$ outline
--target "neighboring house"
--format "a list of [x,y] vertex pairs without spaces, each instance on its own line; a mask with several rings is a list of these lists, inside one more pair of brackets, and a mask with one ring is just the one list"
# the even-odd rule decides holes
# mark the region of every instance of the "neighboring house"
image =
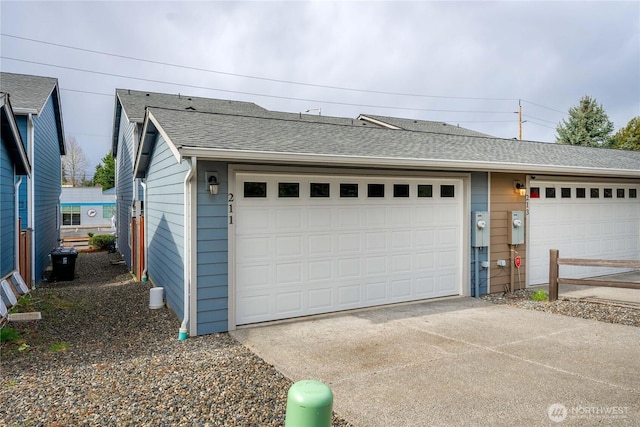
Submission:
[[143,236],[144,230],[135,230],[143,222],[139,220],[143,213],[142,206],[144,199],[144,189],[139,180],[133,179],[133,169],[146,107],[151,106],[161,106],[188,111],[223,111],[231,113],[246,113],[251,112],[258,113],[267,111],[252,103],[167,94],[120,89],[117,88],[113,130],[112,154],[116,161],[117,226],[117,240],[118,248],[126,263],[135,273],[143,270],[144,266],[136,265],[143,256],[132,249],[138,247],[135,243],[136,236]]
[[4,278],[14,271],[19,270],[18,240],[20,234],[19,225],[17,187],[22,180],[26,180],[32,170],[21,138],[11,105],[9,95],[5,93],[0,93],[0,106],[1,136],[0,151],[0,279]]
[[60,208],[61,212],[62,228],[111,228],[115,222],[116,208],[116,200],[115,191],[108,190],[103,192],[101,187],[71,187],[63,186],[60,199]]
[[8,73],[2,72],[0,76],[0,91],[10,94],[12,104],[18,127],[32,170],[31,176],[27,179],[23,179],[19,189],[19,213],[23,228],[32,229],[32,257],[31,278],[34,283],[39,281],[50,262],[49,254],[59,243],[60,235],[59,200],[61,189],[61,158],[65,153],[65,142],[58,80],[54,78]]
[[[480,135],[391,129],[382,122],[369,126],[347,120],[302,118],[286,113],[230,113],[171,108],[149,103],[140,135],[133,176],[144,181],[148,278],[157,286],[164,287],[167,303],[182,320],[181,334],[199,335],[230,330],[240,325],[401,302],[455,295],[473,295],[478,285],[480,294],[502,291],[510,284],[518,288],[547,282],[549,249],[558,248],[567,257],[640,259],[640,153],[494,138]],[[472,274],[484,259],[489,261],[483,276]],[[523,261],[520,270],[511,267],[516,255]],[[476,218],[484,218],[485,228],[476,227]],[[594,274],[593,270],[576,272],[580,275]]]

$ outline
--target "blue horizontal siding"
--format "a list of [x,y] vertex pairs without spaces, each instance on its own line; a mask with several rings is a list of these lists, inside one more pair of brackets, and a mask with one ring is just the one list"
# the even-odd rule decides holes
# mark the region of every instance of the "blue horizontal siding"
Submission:
[[33,191],[33,202],[35,207],[33,222],[34,233],[35,263],[34,280],[39,281],[50,262],[49,255],[52,249],[58,246],[60,240],[59,219],[59,201],[61,193],[61,156],[58,135],[58,129],[61,123],[57,123],[53,97],[50,97],[39,115],[33,118],[34,128]]
[[[489,211],[489,202],[488,173],[484,172],[475,172],[471,174],[471,211]],[[470,295],[475,296],[475,262],[488,261],[488,248],[483,248],[479,250],[479,259],[474,261],[474,249],[472,247],[470,261],[471,265],[470,272]],[[479,285],[480,295],[486,294],[488,287],[488,269],[479,268],[479,275],[478,275],[480,286]],[[470,227],[475,227],[475,224],[470,224]]]
[[167,304],[179,318],[183,318],[184,286],[184,190],[183,181],[189,166],[184,162],[179,164],[163,138],[159,137],[153,150],[147,173],[147,193],[145,197],[145,202],[148,249],[148,258],[147,263],[149,276],[155,285],[164,287]]
[[[197,214],[198,218],[197,227],[198,240],[197,245],[198,254],[197,259],[197,280],[198,284],[197,299],[197,331],[198,335],[227,331],[228,327],[228,229],[227,202],[228,164],[220,162],[199,162],[197,178],[198,198]],[[219,194],[214,196],[210,195],[204,178],[207,171],[211,172],[216,171],[220,185]]]

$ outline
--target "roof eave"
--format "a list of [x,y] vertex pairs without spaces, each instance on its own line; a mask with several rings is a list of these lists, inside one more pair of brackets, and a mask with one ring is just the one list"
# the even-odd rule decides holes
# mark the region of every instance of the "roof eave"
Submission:
[[10,151],[13,155],[16,174],[31,177],[31,166],[28,157],[24,148],[21,136],[17,125],[15,121],[14,113],[10,101],[8,93],[7,95],[2,97],[2,105],[0,105],[0,109],[4,110],[4,113],[6,117],[6,121],[12,135],[13,143],[11,146]]
[[286,152],[274,152],[220,149],[182,146],[179,150],[183,158],[195,156],[201,159],[236,161],[252,161],[259,162],[351,166],[401,168],[436,169],[471,171],[487,171],[547,174],[581,176],[601,176],[635,178],[640,178],[640,170],[544,165],[517,163],[507,163],[465,160],[398,158],[371,157],[317,154],[306,154]]

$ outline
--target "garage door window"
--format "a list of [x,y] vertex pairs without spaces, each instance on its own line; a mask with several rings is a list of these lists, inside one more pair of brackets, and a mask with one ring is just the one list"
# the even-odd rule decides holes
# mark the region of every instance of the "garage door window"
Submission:
[[625,190],[623,189],[617,189],[617,198],[625,198]]
[[278,183],[278,197],[285,198],[299,198],[299,183],[284,183],[280,182],[282,183]]
[[556,196],[556,189],[553,187],[549,187],[545,188],[545,197],[548,198],[555,198]]
[[576,188],[576,198],[586,198],[586,189],[584,188]]
[[330,184],[328,183],[310,183],[310,197],[314,198],[321,197],[326,198],[330,197]]
[[443,198],[454,198],[455,196],[455,186],[453,185],[441,185],[440,188],[440,197]]
[[613,196],[613,190],[610,188],[605,188],[603,194],[604,198],[612,198]]
[[397,198],[408,198],[410,193],[410,186],[407,184],[394,184],[394,192],[393,196]]
[[629,198],[637,198],[637,190],[635,189],[629,189]]
[[569,188],[563,187],[561,190],[561,197],[564,198],[571,198],[571,188]]
[[358,196],[358,184],[347,184],[341,183],[340,186],[340,197],[349,198],[357,198]]
[[383,198],[384,196],[384,184],[368,184],[368,197],[377,198]]
[[267,198],[267,182],[244,182],[244,198]]
[[539,187],[532,187],[530,190],[530,198],[539,198],[540,196],[540,191]]
[[431,198],[432,196],[433,191],[432,189],[432,185],[418,185],[418,197],[424,197]]
[[590,197],[593,198],[599,198],[599,188],[591,188],[590,191]]

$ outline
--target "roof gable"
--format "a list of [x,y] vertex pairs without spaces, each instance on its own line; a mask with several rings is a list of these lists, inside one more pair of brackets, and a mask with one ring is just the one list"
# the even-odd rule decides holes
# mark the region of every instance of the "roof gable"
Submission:
[[365,114],[361,114],[358,119],[372,122],[383,126],[387,124],[389,128],[393,128],[412,131],[440,133],[446,134],[485,137],[493,137],[490,135],[486,134],[458,126],[451,125],[445,122],[429,121],[394,117]]
[[113,156],[117,155],[117,147],[121,115],[125,114],[130,122],[141,124],[144,120],[146,108],[151,106],[163,108],[169,108],[178,110],[208,112],[223,112],[239,114],[260,114],[268,111],[254,103],[246,102],[206,98],[177,94],[170,94],[124,89],[116,89],[116,103],[114,117],[112,149]]
[[13,109],[16,114],[32,114],[39,115],[45,107],[47,102],[51,98],[53,102],[54,113],[56,122],[58,142],[61,156],[65,154],[64,131],[62,116],[62,112],[57,79],[55,78],[2,72],[0,75],[0,91],[11,95]]
[[0,92],[0,117],[2,141],[6,144],[7,150],[12,159],[17,175],[31,175],[31,169],[16,122],[8,94]]

